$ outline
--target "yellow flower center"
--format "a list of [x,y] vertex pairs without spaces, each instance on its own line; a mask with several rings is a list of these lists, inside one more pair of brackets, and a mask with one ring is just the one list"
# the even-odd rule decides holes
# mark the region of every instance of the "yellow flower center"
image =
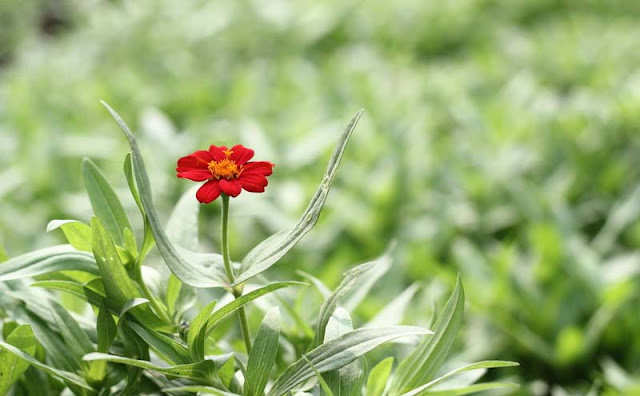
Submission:
[[217,179],[224,178],[228,180],[233,179],[238,177],[242,171],[242,166],[239,167],[235,162],[229,158],[233,151],[229,150],[224,151],[226,158],[222,160],[218,161],[212,161],[208,164],[208,168],[213,176]]

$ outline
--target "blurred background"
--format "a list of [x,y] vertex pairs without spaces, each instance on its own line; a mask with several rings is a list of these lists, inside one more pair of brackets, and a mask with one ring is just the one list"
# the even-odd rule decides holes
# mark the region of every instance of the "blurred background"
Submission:
[[[62,241],[61,235],[44,233],[49,219],[89,219],[92,210],[83,188],[79,162],[87,155],[100,165],[141,227],[121,170],[128,143],[99,101],[104,99],[124,117],[137,134],[150,173],[156,206],[164,219],[191,182],[175,179],[175,159],[212,144],[243,144],[256,150],[256,159],[277,163],[266,194],[243,194],[232,203],[232,254],[237,260],[263,238],[297,220],[320,181],[327,159],[342,129],[361,107],[366,111],[352,139],[319,224],[294,251],[266,274],[271,278],[289,278],[300,268],[335,286],[346,269],[381,254],[394,239],[398,242],[392,270],[355,316],[356,324],[373,316],[384,304],[412,284],[411,324],[428,324],[434,298],[448,294],[459,272],[467,290],[466,320],[458,351],[467,359],[507,359],[521,362],[521,368],[512,371],[523,395],[640,395],[640,17],[640,2],[625,0],[398,0],[209,1],[1,0],[0,5],[0,242],[11,257]],[[205,250],[218,250],[218,202],[202,208],[200,229]]]

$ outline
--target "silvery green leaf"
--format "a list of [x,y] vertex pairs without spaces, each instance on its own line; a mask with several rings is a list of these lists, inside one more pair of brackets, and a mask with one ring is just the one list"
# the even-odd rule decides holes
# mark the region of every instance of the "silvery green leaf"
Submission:
[[275,362],[279,344],[280,327],[279,320],[280,315],[278,307],[274,307],[267,312],[255,338],[253,347],[250,352],[247,367],[247,376],[245,380],[245,396],[262,396]]
[[15,257],[4,262],[0,267],[0,281],[5,281],[37,276],[53,272],[72,270],[88,272],[93,274],[100,275],[94,257],[90,253],[78,251],[70,245],[59,245],[41,249]]
[[247,254],[241,263],[240,272],[234,284],[238,285],[248,280],[266,270],[274,264],[288,252],[316,223],[329,192],[330,188],[348,141],[364,110],[360,110],[353,118],[344,131],[330,159],[322,181],[311,201],[297,224],[289,228],[282,230],[263,241]]

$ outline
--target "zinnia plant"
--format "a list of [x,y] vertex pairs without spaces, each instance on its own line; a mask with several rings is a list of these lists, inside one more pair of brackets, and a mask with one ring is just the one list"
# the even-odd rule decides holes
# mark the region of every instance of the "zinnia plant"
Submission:
[[[275,264],[316,224],[349,138],[362,113],[358,113],[345,129],[331,157],[323,179],[298,222],[259,243],[238,263],[230,260],[228,228],[230,199],[243,191],[264,192],[274,165],[265,161],[251,161],[255,152],[243,146],[211,146],[178,159],[176,176],[203,183],[194,196],[191,191],[179,201],[167,225],[161,224],[153,204],[150,184],[136,138],[116,112],[106,105],[129,141],[132,152],[125,157],[124,172],[131,193],[139,209],[143,225],[142,234],[138,239],[118,196],[97,166],[87,158],[83,164],[83,178],[95,215],[88,223],[74,220],[53,220],[47,230],[61,229],[69,242],[9,259],[0,266],[0,305],[4,312],[0,350],[0,394],[11,391],[15,394],[46,395],[71,394],[80,395],[197,394],[261,396],[302,395],[364,395],[371,396],[462,395],[490,389],[512,390],[516,385],[503,382],[472,383],[479,376],[451,378],[462,372],[517,365],[509,361],[484,361],[441,372],[463,320],[464,292],[459,277],[450,298],[439,311],[431,329],[402,325],[398,312],[375,319],[355,329],[348,308],[357,308],[380,277],[392,267],[393,248],[378,258],[349,270],[338,287],[333,291],[311,274],[301,275],[309,284],[298,281],[271,282],[265,272]],[[211,203],[221,197],[221,253],[199,253],[197,227],[187,219],[197,219],[199,203]],[[390,357],[369,354],[375,347],[399,339],[411,345],[408,355],[402,347],[386,349]],[[90,308],[83,313],[57,301],[62,292]],[[155,245],[162,261],[149,266],[147,255]],[[388,306],[403,312],[409,302],[400,297]],[[252,330],[250,318],[261,317],[261,324]],[[302,297],[312,297],[306,305],[294,304]],[[235,316],[238,326],[228,326],[229,316]]]

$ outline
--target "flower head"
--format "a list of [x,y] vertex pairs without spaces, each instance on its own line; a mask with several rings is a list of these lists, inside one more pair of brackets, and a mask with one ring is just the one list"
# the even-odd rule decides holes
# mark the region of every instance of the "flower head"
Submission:
[[196,193],[196,197],[200,203],[210,203],[219,197],[221,193],[234,197],[240,194],[242,189],[251,192],[263,192],[268,183],[266,176],[272,175],[272,168],[276,165],[265,161],[249,161],[254,155],[254,151],[241,145],[234,146],[230,149],[224,146],[211,145],[208,150],[200,150],[181,158],[177,162],[177,177],[189,179],[195,181],[207,181]]

